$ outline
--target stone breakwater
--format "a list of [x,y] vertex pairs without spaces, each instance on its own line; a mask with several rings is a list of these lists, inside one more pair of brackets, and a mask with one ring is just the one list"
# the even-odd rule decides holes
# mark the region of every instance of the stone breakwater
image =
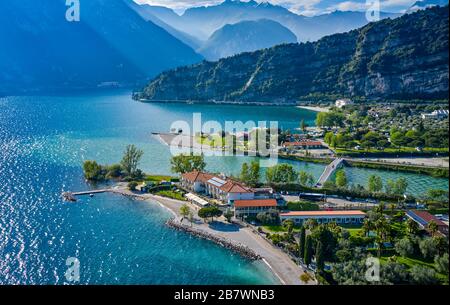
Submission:
[[211,234],[199,229],[181,224],[180,222],[173,218],[167,221],[166,225],[176,230],[186,232],[196,237],[208,240],[213,242],[246,258],[252,260],[258,260],[262,259],[262,257],[246,246],[218,236],[213,234]]

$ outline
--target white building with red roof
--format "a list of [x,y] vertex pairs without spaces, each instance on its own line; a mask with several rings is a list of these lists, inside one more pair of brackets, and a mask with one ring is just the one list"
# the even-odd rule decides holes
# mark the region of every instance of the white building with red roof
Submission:
[[218,176],[203,172],[195,171],[188,173],[182,174],[181,181],[182,186],[196,193],[202,193],[209,197],[217,199],[231,205],[237,200],[251,200],[255,198],[255,191],[241,183],[228,178]]

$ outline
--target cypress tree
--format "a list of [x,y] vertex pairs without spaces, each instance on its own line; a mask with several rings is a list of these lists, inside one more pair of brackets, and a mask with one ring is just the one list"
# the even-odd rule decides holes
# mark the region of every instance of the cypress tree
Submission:
[[304,262],[308,267],[311,263],[312,259],[313,252],[312,254],[313,249],[312,242],[312,238],[309,234],[306,238],[305,247]]
[[304,226],[302,226],[301,229],[300,233],[299,246],[299,256],[303,261],[305,254],[305,250],[306,234],[306,230]]
[[315,255],[316,259],[317,269],[319,273],[323,271],[324,271],[325,264],[324,257],[324,251],[323,247],[322,242],[319,241],[317,244],[316,249],[316,253]]

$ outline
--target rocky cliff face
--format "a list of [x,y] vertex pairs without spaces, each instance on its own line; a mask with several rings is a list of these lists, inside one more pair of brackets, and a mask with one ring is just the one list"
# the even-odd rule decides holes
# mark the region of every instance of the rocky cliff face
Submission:
[[328,36],[314,43],[284,45],[251,53],[246,53],[215,62],[203,62],[197,65],[175,69],[161,74],[146,87],[140,97],[152,100],[179,100],[269,102],[283,102],[328,96],[343,96],[367,98],[448,98],[449,71],[448,60],[448,6],[443,8],[437,7],[391,20],[384,20],[347,33]]

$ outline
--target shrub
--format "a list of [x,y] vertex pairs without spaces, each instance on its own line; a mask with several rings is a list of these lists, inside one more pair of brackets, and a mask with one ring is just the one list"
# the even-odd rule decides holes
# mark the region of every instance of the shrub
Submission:
[[432,238],[425,238],[419,242],[419,246],[422,256],[426,259],[430,259],[434,257],[437,253],[437,250],[435,240]]
[[410,272],[412,279],[415,284],[422,285],[433,285],[438,283],[439,281],[434,270],[430,268],[417,265],[416,265],[411,268]]
[[138,183],[136,181],[132,181],[128,183],[128,187],[130,189],[128,190],[135,191],[137,186],[138,186]]
[[414,246],[412,242],[411,242],[409,238],[404,238],[396,242],[395,247],[396,252],[400,254],[400,255],[404,257],[408,257],[414,254]]

